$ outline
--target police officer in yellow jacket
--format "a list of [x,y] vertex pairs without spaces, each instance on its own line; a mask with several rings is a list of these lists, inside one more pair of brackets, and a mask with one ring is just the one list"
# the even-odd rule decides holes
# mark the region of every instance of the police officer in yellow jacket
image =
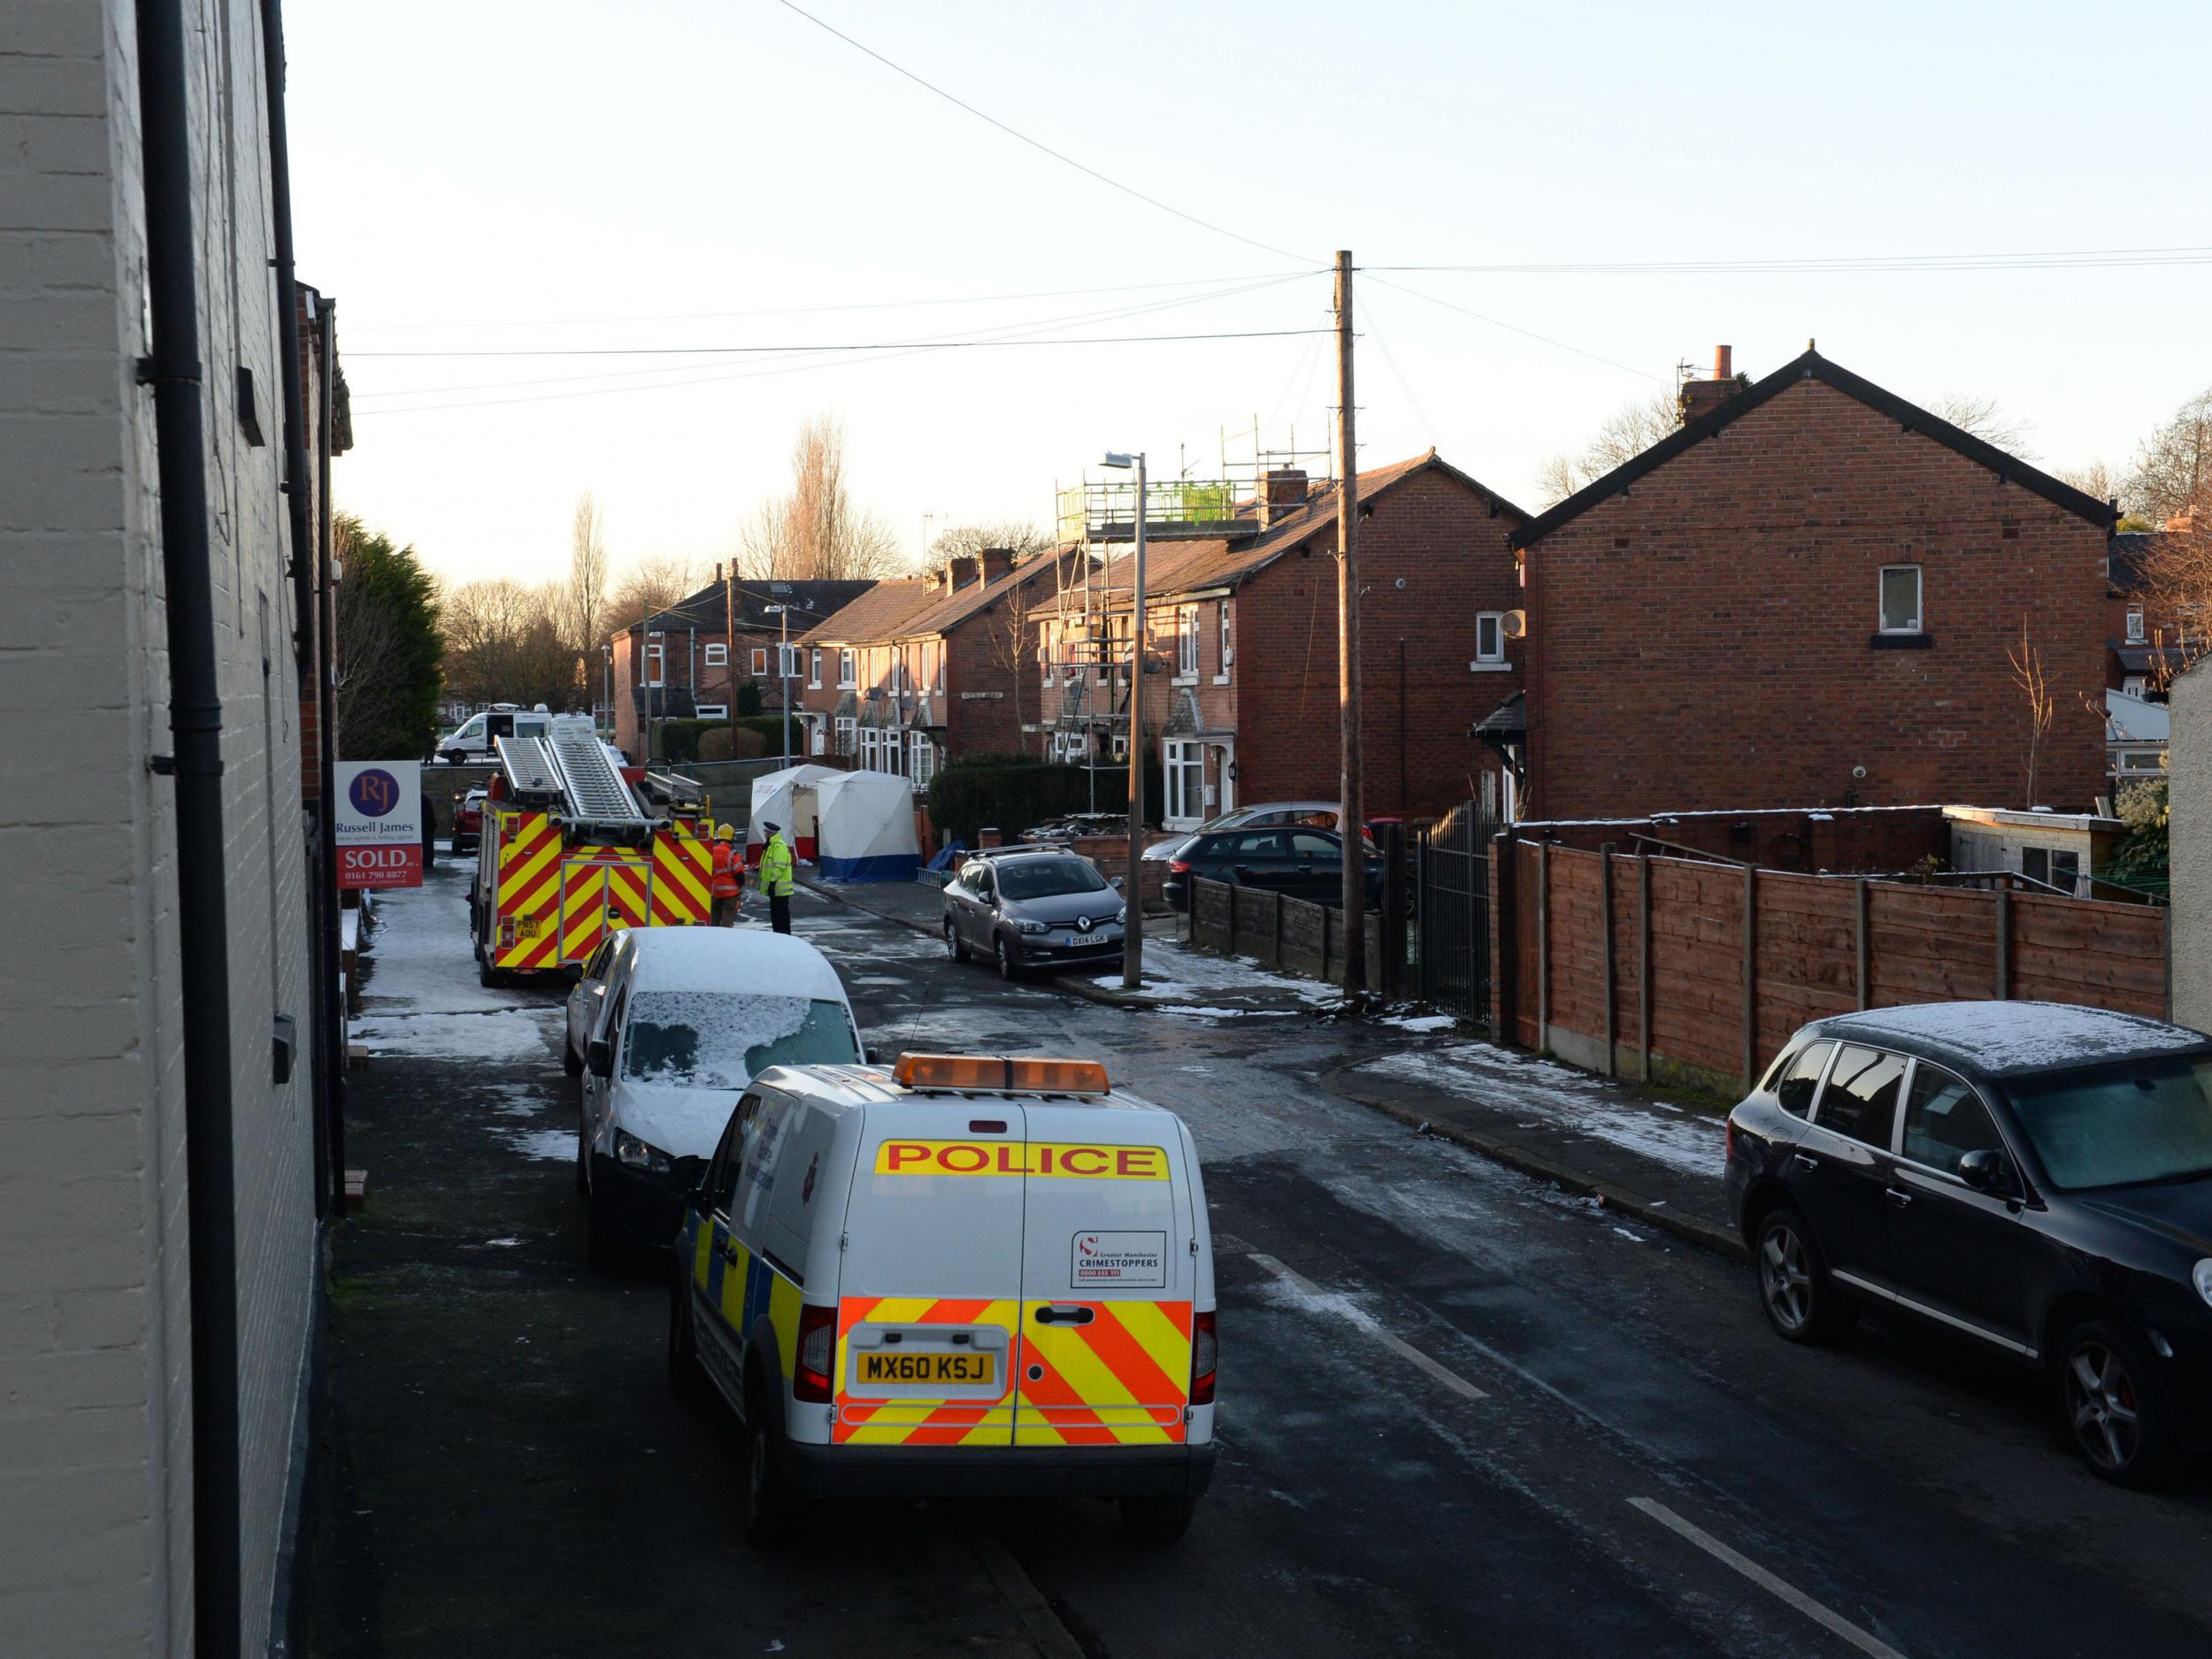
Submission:
[[794,887],[795,857],[777,823],[763,821],[766,838],[760,861],[758,879],[760,887],[769,899],[772,923],[774,932],[787,934],[791,932],[790,901]]

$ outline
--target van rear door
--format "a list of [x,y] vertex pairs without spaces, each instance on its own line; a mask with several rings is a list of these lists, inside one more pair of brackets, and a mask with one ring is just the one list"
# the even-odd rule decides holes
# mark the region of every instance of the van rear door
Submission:
[[1186,1441],[1196,1271],[1182,1137],[1173,1118],[1162,1113],[1042,1100],[1028,1105],[1029,1174],[1025,1195],[1021,1376],[1013,1439],[1020,1446],[1156,1446]]
[[868,1107],[846,1220],[848,1238],[840,1286],[833,1441],[840,1444],[1006,1447],[1012,1444],[1017,1337],[1022,1285],[1023,1192],[1026,1136],[1023,1107],[1002,1100],[915,1095]]

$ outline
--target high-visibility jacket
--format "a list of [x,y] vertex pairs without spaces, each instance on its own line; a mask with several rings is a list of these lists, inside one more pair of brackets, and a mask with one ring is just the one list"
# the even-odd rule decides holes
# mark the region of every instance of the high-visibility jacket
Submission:
[[738,898],[741,891],[741,858],[733,841],[716,840],[710,846],[711,863],[710,892],[713,899]]
[[794,890],[794,860],[791,849],[780,832],[770,836],[764,848],[759,866],[759,877],[762,892],[772,897],[789,897]]

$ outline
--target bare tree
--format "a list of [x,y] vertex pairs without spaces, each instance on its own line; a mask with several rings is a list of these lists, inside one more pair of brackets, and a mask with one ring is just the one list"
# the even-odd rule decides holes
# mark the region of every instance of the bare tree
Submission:
[[2033,459],[2033,452],[2026,445],[2032,434],[2032,422],[2003,410],[1993,396],[1959,392],[1945,392],[1929,404],[1930,411],[1953,425],[1993,446],[2024,459]]
[[567,636],[578,657],[580,670],[588,678],[588,664],[603,641],[609,566],[605,536],[605,516],[588,489],[579,495],[572,518],[570,568],[564,596]]
[[2184,403],[2175,415],[2141,443],[2124,489],[2131,510],[2155,525],[2186,516],[2201,526],[2212,504],[2212,388]]
[[2120,481],[2109,465],[2101,457],[2075,467],[2056,470],[2054,473],[2060,480],[2100,500],[2109,501],[2122,495]]
[[2055,717],[2056,699],[2024,616],[2019,644],[2007,649],[2013,681],[2024,696],[2027,733],[2025,807],[2032,809],[2037,803],[2037,782],[2041,748]]
[[1056,544],[1050,535],[1034,526],[1015,521],[1001,521],[951,526],[933,539],[928,550],[928,562],[938,568],[953,557],[973,557],[988,549],[1010,550],[1018,565],[1042,553],[1052,551]]
[[673,606],[702,586],[695,565],[687,556],[664,554],[644,557],[626,565],[616,580],[604,611],[604,626],[610,634],[636,622],[640,618]]
[[826,412],[810,418],[801,426],[791,457],[791,491],[781,498],[763,503],[741,527],[736,566],[741,575],[751,580],[820,580],[880,578],[894,573],[901,564],[895,534],[879,515],[853,507],[845,473],[845,433],[841,419]]
[[577,697],[578,657],[565,624],[565,589],[551,585],[532,588],[503,577],[465,584],[444,595],[439,612],[446,681],[454,697],[471,702],[514,701],[526,707],[541,701],[556,710],[571,706]]
[[1663,392],[1624,404],[1600,426],[1598,433],[1578,456],[1555,455],[1540,465],[1537,481],[1546,506],[1554,505],[1632,459],[1678,429],[1681,423],[1675,396]]

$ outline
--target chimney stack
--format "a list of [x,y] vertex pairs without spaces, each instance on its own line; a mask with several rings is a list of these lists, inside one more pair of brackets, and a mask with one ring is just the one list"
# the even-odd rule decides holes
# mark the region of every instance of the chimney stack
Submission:
[[1013,549],[1003,548],[986,548],[980,551],[980,580],[987,584],[992,583],[1010,573],[1015,563]]
[[1678,408],[1681,423],[1686,425],[1723,404],[1741,389],[1735,378],[1732,365],[1732,347],[1724,344],[1715,347],[1712,380],[1686,381],[1678,391]]
[[1268,470],[1262,477],[1256,500],[1258,523],[1261,528],[1267,528],[1305,502],[1308,486],[1308,474],[1301,468],[1276,468]]
[[949,560],[946,569],[946,585],[949,590],[956,590],[974,581],[977,575],[977,559],[971,556],[956,556]]

